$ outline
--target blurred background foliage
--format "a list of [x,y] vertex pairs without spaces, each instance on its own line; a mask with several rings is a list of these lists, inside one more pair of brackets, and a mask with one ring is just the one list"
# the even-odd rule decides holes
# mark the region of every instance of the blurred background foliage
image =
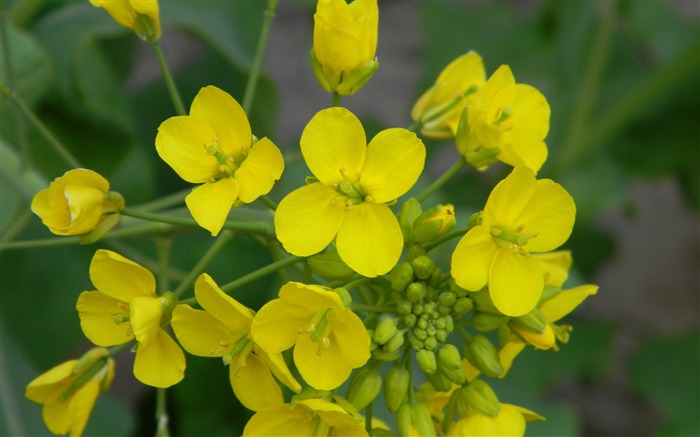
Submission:
[[[698,209],[700,202],[700,52],[699,9],[697,1],[380,1],[379,71],[363,90],[342,102],[364,119],[369,135],[385,127],[408,126],[410,106],[449,61],[471,49],[481,53],[489,74],[502,64],[510,65],[518,82],[534,85],[547,97],[552,109],[548,160],[540,174],[564,184],[578,203],[577,223],[567,248],[573,251],[576,266],[569,283],[600,282],[601,290],[574,315],[572,341],[557,353],[526,350],[506,379],[493,384],[501,400],[534,409],[549,420],[527,426],[530,435],[700,435],[700,312]],[[175,114],[150,48],[85,0],[5,0],[2,5],[2,82],[17,94],[86,167],[100,172],[133,206],[188,188],[155,154],[153,144],[158,124]],[[110,248],[151,268],[156,251],[153,237],[103,241],[87,247],[69,245],[1,252],[1,353],[2,435],[45,435],[40,407],[24,399],[24,386],[41,372],[88,349],[74,306],[78,293],[92,288],[87,272],[91,256],[98,247]],[[175,1],[161,0],[162,43],[186,107],[200,88],[213,83],[241,100],[257,40],[265,1]],[[331,102],[315,82],[308,63],[314,1],[280,1],[250,119],[256,136],[270,136],[286,153],[287,169],[270,197],[277,200],[302,183],[308,171],[298,156],[298,135],[314,113]],[[31,196],[69,168],[38,131],[2,97],[0,218],[3,242],[50,238],[49,232],[29,211]],[[238,435],[250,415],[235,399],[220,361],[188,356],[187,376],[169,398],[174,435]],[[118,356],[118,375],[109,393],[99,399],[85,435],[152,435],[154,392],[133,380],[129,353]],[[481,207],[494,184],[510,170],[499,165],[487,172],[463,171],[430,201],[455,203],[460,224]],[[271,254],[252,239],[240,234],[206,271],[224,283],[271,262]],[[204,230],[177,231],[172,248],[173,282],[185,275],[212,242]],[[438,176],[457,156],[452,142],[426,141],[430,158],[416,192]],[[236,291],[235,297],[255,309],[277,292],[276,278],[270,277]],[[452,247],[445,247],[440,254],[447,261]]]

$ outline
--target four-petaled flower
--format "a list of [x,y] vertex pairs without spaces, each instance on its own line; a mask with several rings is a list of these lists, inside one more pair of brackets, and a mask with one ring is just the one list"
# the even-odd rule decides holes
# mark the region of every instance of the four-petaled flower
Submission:
[[543,417],[529,410],[515,405],[503,403],[499,403],[498,413],[494,416],[489,415],[475,410],[462,417],[452,426],[447,434],[448,437],[459,436],[501,436],[505,437],[522,436],[525,434],[526,426],[526,422],[536,420],[544,420]]
[[181,349],[161,326],[166,326],[178,299],[170,291],[160,296],[156,295],[155,279],[150,271],[116,253],[106,250],[98,250],[93,257],[89,270],[91,280],[97,290],[80,293],[77,303],[81,327],[87,338],[98,346],[112,346],[136,340],[136,354],[133,371],[136,378],[145,384],[156,387],[168,387],[177,383],[184,377],[185,357]]
[[338,255],[352,269],[366,277],[374,277],[388,272],[398,262],[403,246],[403,238],[398,221],[387,204],[408,191],[418,178],[424,166],[425,146],[414,134],[404,129],[396,128],[381,131],[367,144],[364,130],[359,120],[347,109],[336,107],[323,110],[316,114],[304,129],[300,142],[302,153],[307,164],[317,181],[292,192],[281,201],[274,218],[277,237],[287,251],[297,256],[310,256],[321,251],[335,238]]
[[365,364],[370,356],[370,339],[360,318],[345,306],[337,293],[315,285],[307,285],[295,282],[289,282],[281,288],[278,299],[274,299],[263,306],[255,316],[251,329],[253,341],[264,350],[271,354],[281,352],[294,346],[294,361],[303,379],[314,388],[322,390],[330,390],[338,387],[348,378],[352,370]]
[[284,402],[281,389],[274,379],[273,374],[288,387],[298,393],[301,389],[299,383],[294,379],[286,365],[281,353],[268,354],[253,342],[250,334],[253,312],[222,291],[209,275],[203,273],[195,284],[195,295],[199,304],[205,311],[192,309],[189,305],[179,305],[174,309],[171,324],[176,336],[186,351],[198,356],[213,357],[223,357],[225,363],[229,365],[229,378],[233,391],[244,406],[255,411]]
[[563,187],[548,179],[537,180],[529,167],[516,167],[511,174],[494,188],[487,201],[481,217],[481,224],[470,229],[457,245],[451,259],[451,273],[459,287],[475,292],[488,284],[489,292],[494,304],[499,311],[508,316],[524,315],[534,308],[543,292],[544,278],[541,269],[530,253],[551,251],[563,244],[569,237],[574,223],[576,208],[573,200]]
[[274,182],[280,178],[284,167],[284,162],[280,151],[267,137],[255,142],[247,117],[241,106],[227,93],[213,86],[208,86],[201,89],[193,101],[189,115],[171,117],[160,125],[156,139],[156,149],[160,157],[177,172],[180,177],[189,182],[199,184],[184,200],[196,222],[215,236],[219,233],[232,207],[239,203],[250,203],[271,190]]

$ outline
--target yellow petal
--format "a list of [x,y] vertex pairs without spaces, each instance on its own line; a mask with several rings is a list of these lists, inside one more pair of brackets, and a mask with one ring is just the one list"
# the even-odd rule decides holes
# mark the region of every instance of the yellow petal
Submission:
[[78,360],[71,360],[60,364],[52,368],[48,371],[42,374],[33,380],[27,385],[25,394],[28,399],[38,403],[44,403],[49,395],[53,392],[56,385],[70,377],[75,369],[75,365]]
[[127,303],[139,296],[155,296],[155,279],[151,272],[137,264],[112,251],[100,249],[95,254],[90,265],[90,277],[93,284],[98,290],[106,295]]
[[541,420],[545,420],[544,417],[532,411],[522,407],[510,404],[500,404],[501,408],[505,408],[507,410],[512,410],[517,412],[522,415],[525,420],[528,421]]
[[496,185],[489,196],[483,212],[484,218],[491,225],[498,225],[507,227],[514,231],[518,226],[522,224],[522,219],[519,218],[524,209],[533,196],[536,189],[537,183],[533,171],[526,167],[518,167],[513,169],[510,175]]
[[283,356],[281,353],[275,353],[269,354],[263,350],[263,349],[256,345],[254,351],[258,358],[263,361],[277,379],[295,392],[301,392],[301,387],[300,385],[291,373],[287,366]]
[[513,326],[512,329],[516,332],[528,343],[538,349],[547,350],[555,346],[556,340],[553,330],[548,322],[543,333],[534,333],[521,328],[517,326]]
[[186,204],[196,222],[202,227],[210,232],[212,236],[218,235],[238,195],[239,189],[239,183],[233,178],[224,178],[214,182],[208,182],[195,188],[185,199]]
[[162,388],[166,388],[178,383],[184,376],[184,370],[186,366],[184,354],[180,348],[170,336],[164,330],[159,329],[154,339],[146,346],[140,343],[137,348],[133,371],[137,379],[143,383],[150,386]]
[[345,214],[345,198],[334,190],[320,183],[314,183],[295,190],[284,198],[279,204],[274,217],[276,235],[286,251],[298,256],[309,256],[321,251],[332,241],[336,234]]
[[538,142],[544,140],[549,130],[550,108],[545,97],[535,88],[529,85],[523,84],[514,84],[515,92],[515,100],[512,114],[507,120],[507,124],[513,128],[505,133],[506,137],[511,137],[512,142],[525,144]]
[[545,284],[555,287],[561,288],[568,277],[569,271],[573,262],[570,251],[563,250],[561,251],[551,252],[534,255],[534,258],[537,262],[544,276]]
[[96,345],[106,347],[124,343],[133,339],[133,334],[130,321],[118,324],[114,321],[116,316],[124,316],[128,318],[129,314],[129,306],[123,302],[98,291],[87,291],[80,294],[76,307],[79,314],[81,328],[86,337]]
[[257,413],[249,420],[244,429],[243,436],[261,436],[278,437],[282,435],[291,436],[307,436],[311,435],[312,427],[312,420],[311,412],[308,407],[301,405],[294,406],[286,404],[281,404],[266,408]]
[[104,8],[112,17],[116,22],[126,27],[133,28],[136,20],[135,11],[128,1],[124,0],[90,0],[90,2],[93,6]]
[[54,234],[63,235],[67,235],[70,224],[70,212],[66,201],[65,200],[58,204],[52,204],[50,189],[48,188],[38,192],[32,200],[31,209],[34,213],[42,219],[42,223],[50,229]]
[[541,141],[528,144],[512,143],[503,146],[498,156],[498,160],[514,167],[519,166],[524,166],[528,167],[537,173],[544,163],[548,155],[547,145],[544,142]]
[[332,334],[339,345],[341,352],[346,363],[353,368],[358,368],[365,364],[370,357],[370,340],[365,327],[360,318],[350,310],[346,310],[337,312],[333,327]]
[[375,277],[386,273],[395,266],[401,254],[403,247],[403,237],[398,221],[388,206],[384,204],[376,204],[364,202],[353,206],[347,211],[338,231],[336,242],[338,254],[347,265],[360,274],[367,277]]
[[194,355],[207,357],[218,356],[222,356],[229,352],[233,345],[223,346],[234,335],[223,323],[204,311],[193,309],[187,305],[179,305],[174,309],[172,317],[171,325],[178,340],[184,349],[188,352]]
[[310,321],[313,314],[307,309],[301,306],[292,305],[279,299],[274,299],[266,304],[259,310],[254,319],[251,328],[251,332],[254,342],[264,350],[269,353],[278,353],[288,349],[293,346],[299,335],[298,330],[306,326]]
[[[158,39],[161,35],[161,28],[159,19],[159,15],[158,0],[128,0],[134,10],[140,14],[145,15],[149,17],[152,25]],[[145,34],[145,29],[143,31]]]
[[68,185],[80,185],[92,187],[102,192],[106,192],[109,191],[109,182],[103,177],[94,171],[85,169],[75,169],[67,172],[60,178],[56,179],[55,183],[59,186],[64,187]]
[[306,383],[315,388],[321,390],[331,390],[337,388],[346,381],[352,371],[352,367],[346,363],[340,346],[331,335],[329,348],[320,353],[318,351],[320,343],[311,341],[309,334],[299,335],[293,354],[295,363],[299,372]]
[[189,116],[176,116],[168,119],[159,126],[155,142],[157,153],[182,179],[192,183],[200,183],[207,182],[218,173],[219,163],[215,157],[207,153],[207,147],[215,142],[216,136],[213,129],[206,121]]
[[195,294],[198,304],[210,314],[225,325],[232,332],[237,332],[250,329],[253,318],[251,310],[244,306],[221,290],[211,277],[207,274],[203,272],[198,278],[195,284]]
[[520,224],[525,225],[522,234],[533,234],[537,236],[529,239],[526,248],[529,252],[544,252],[556,249],[568,239],[574,225],[576,210],[574,200],[562,186],[548,179],[537,181],[536,189],[530,200],[516,220]]
[[236,396],[245,407],[254,411],[259,411],[269,406],[280,404],[284,402],[281,389],[274,379],[270,371],[264,363],[254,354],[251,354],[247,357],[245,366],[237,367],[232,363],[229,367],[229,378],[231,386]]
[[223,153],[227,155],[235,155],[243,153],[249,149],[252,142],[252,132],[245,112],[235,99],[224,91],[212,85],[202,88],[194,99],[190,111],[190,117],[206,121],[216,135],[209,140],[216,138]]
[[310,316],[320,309],[327,308],[332,308],[340,310],[343,304],[338,294],[333,291],[326,289],[316,285],[309,285],[297,282],[290,281],[280,289],[279,296],[281,300],[291,305],[303,306]]
[[160,322],[163,314],[163,310],[160,298],[156,297],[137,297],[130,302],[130,320],[135,338],[139,343],[147,346],[150,342],[154,340],[160,330]]
[[372,139],[367,147],[365,161],[361,174],[360,185],[369,197],[368,202],[383,203],[396,199],[407,192],[415,183],[423,170],[426,152],[423,142],[413,133],[405,129],[397,128],[382,130]]
[[84,429],[89,419],[92,410],[100,392],[100,380],[92,379],[83,385],[73,396],[70,400],[69,415],[71,424],[70,431],[71,437],[82,435]]
[[273,186],[275,181],[279,180],[284,168],[284,161],[280,150],[276,147],[272,141],[265,137],[255,143],[249,151],[247,156],[239,168],[235,173],[235,178],[240,184],[239,198],[246,203],[251,203],[260,196],[269,193]]
[[507,374],[512,365],[513,361],[520,353],[525,348],[526,344],[521,341],[514,336],[511,336],[511,338],[499,351],[499,358],[503,367],[504,371],[498,378],[504,378]]
[[508,249],[498,249],[493,259],[489,273],[489,293],[496,308],[505,315],[514,317],[526,314],[534,308],[542,293],[544,285],[543,277],[538,265],[530,255],[525,256]]
[[81,185],[67,185],[64,191],[64,194],[67,200],[71,218],[71,222],[69,234],[80,234],[88,232],[95,228],[101,217],[104,210],[104,203],[103,192],[95,188]]
[[[364,423],[351,415],[346,411],[329,402],[322,401],[321,399],[310,399],[307,401],[321,401],[324,403],[318,402],[314,403],[308,402],[306,404],[312,407],[317,415],[321,417],[321,419],[332,427],[334,436],[343,437],[353,437],[368,436],[367,432],[364,427]],[[338,407],[331,409],[328,407]]]
[[598,286],[594,285],[584,285],[568,290],[563,290],[550,300],[546,301],[541,305],[540,310],[550,324],[559,320],[571,312],[585,300],[588,296],[595,295],[598,290]]
[[476,226],[469,231],[460,241],[457,245],[451,259],[451,274],[459,286],[470,291],[477,291],[484,287],[488,281],[488,274],[493,258],[498,250],[488,230],[483,226]]
[[45,404],[42,410],[42,416],[45,424],[50,431],[55,434],[68,434],[71,429],[70,399],[63,401],[59,397],[68,387],[63,387],[60,392],[56,392],[51,396],[51,400]]
[[338,184],[344,180],[342,172],[353,177],[360,173],[365,159],[366,147],[366,138],[364,129],[357,117],[348,110],[340,106],[319,111],[309,122],[304,129],[300,141],[300,147],[306,163],[311,171],[322,183],[327,185]]
[[[525,432],[525,421],[523,417],[519,412],[509,408],[504,408],[502,403],[498,416],[494,417],[479,413],[473,413],[464,418],[460,419],[449,435],[500,436],[505,436],[509,437],[518,436],[523,436]],[[460,434],[452,434],[455,429],[459,429]]]

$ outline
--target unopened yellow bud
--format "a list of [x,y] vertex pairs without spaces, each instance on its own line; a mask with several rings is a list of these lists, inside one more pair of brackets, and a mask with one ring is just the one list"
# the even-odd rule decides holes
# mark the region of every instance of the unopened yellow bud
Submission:
[[359,370],[354,376],[349,384],[346,399],[357,408],[358,411],[363,409],[373,401],[378,395],[382,386],[382,379],[375,369],[364,368]]
[[384,378],[383,389],[384,387],[384,397],[387,408],[392,412],[396,413],[405,402],[408,396],[409,383],[410,379],[408,371],[402,367],[394,367],[388,371]]
[[413,223],[413,235],[416,242],[423,243],[427,243],[435,240],[443,236],[453,229],[456,224],[456,220],[453,206],[449,204],[447,205],[438,205],[429,209],[420,215]]
[[465,344],[464,351],[465,358],[477,369],[487,376],[493,377],[497,377],[504,372],[503,366],[501,364],[498,352],[493,344],[484,335],[474,335],[472,341]]
[[344,263],[336,252],[328,252],[326,253],[320,253],[307,258],[307,262],[312,272],[324,278],[331,280],[348,280],[356,273]]

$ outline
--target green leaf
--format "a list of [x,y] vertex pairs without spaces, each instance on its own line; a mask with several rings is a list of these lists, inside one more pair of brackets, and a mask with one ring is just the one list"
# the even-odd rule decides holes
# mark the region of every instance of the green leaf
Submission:
[[[22,98],[27,105],[32,106],[38,102],[51,85],[55,77],[50,57],[34,36],[8,23],[3,32],[3,38],[7,35],[7,40],[2,43],[8,45],[10,63],[6,60],[5,53],[0,58],[0,70],[3,76],[2,82],[6,86],[12,86],[13,91]],[[3,118],[8,111],[10,102],[3,98],[3,104],[2,108]],[[7,83],[10,76],[14,83]],[[11,68],[11,72],[7,69]]]

